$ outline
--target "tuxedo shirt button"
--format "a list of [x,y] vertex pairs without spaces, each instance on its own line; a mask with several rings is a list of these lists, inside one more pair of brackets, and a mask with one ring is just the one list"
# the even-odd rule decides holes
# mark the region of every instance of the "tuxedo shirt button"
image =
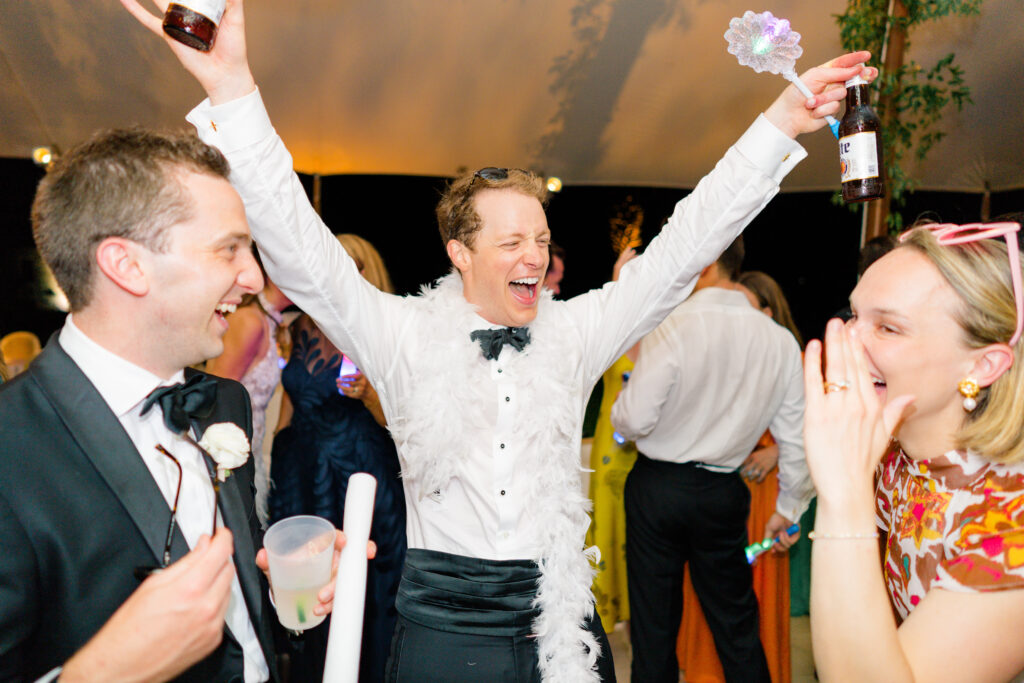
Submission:
[[506,495],[506,491],[505,490],[501,490],[500,493],[501,496],[505,496]]
[[506,402],[509,402],[510,401],[510,397],[508,396],[505,397]]
[[504,449],[506,444],[502,443],[498,446],[502,449]]

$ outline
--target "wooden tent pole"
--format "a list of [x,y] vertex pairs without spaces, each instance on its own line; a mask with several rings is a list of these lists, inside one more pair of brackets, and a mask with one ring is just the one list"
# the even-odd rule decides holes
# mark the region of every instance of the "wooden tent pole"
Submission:
[[[888,34],[883,50],[883,74],[895,75],[903,63],[904,49],[906,39],[906,29],[904,21],[910,16],[903,0],[892,0],[888,21]],[[869,202],[866,207],[866,225],[863,233],[865,241],[887,233],[886,219],[889,214],[892,188],[883,165],[882,171],[887,189],[885,198]],[[883,110],[882,121],[883,130],[887,129],[897,118],[894,101],[899,92],[895,91],[879,98],[879,109]],[[886,158],[890,158],[892,147],[887,145],[884,153]]]

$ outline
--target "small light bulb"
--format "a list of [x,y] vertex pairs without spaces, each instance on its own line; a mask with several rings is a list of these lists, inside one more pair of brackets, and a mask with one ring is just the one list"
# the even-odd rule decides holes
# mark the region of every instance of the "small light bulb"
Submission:
[[563,186],[562,181],[557,177],[552,176],[547,179],[546,185],[548,190],[555,193],[560,192]]
[[45,167],[49,165],[53,160],[53,154],[51,148],[44,146],[33,148],[32,155],[33,160],[37,165]]

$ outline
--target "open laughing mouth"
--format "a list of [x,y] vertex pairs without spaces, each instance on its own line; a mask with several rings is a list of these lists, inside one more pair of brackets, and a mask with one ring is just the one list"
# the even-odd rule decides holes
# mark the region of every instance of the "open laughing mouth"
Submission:
[[230,313],[232,313],[237,309],[237,304],[219,303],[216,308],[215,311],[217,318],[226,324],[225,316]]
[[513,297],[520,303],[524,305],[532,305],[536,302],[539,282],[539,278],[535,277],[527,277],[514,280],[509,285]]

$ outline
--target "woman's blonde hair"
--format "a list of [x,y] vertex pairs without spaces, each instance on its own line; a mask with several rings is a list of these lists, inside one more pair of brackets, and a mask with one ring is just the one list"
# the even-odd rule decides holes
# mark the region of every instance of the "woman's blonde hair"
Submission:
[[[964,244],[941,245],[927,228],[917,228],[906,233],[899,248],[912,248],[928,258],[957,294],[961,302],[952,315],[963,331],[962,341],[967,347],[975,349],[998,343],[1008,344],[1016,330],[1017,312],[1006,245],[1001,239],[985,239]],[[1024,362],[1016,362],[1022,358],[1023,343],[1019,340],[1012,348],[1015,360],[1009,369],[988,387],[982,388],[977,398],[977,407],[968,414],[956,437],[956,447],[971,449],[993,462],[1012,463],[1024,460]],[[1010,234],[1009,239],[1017,239],[1016,234]]]
[[384,292],[393,293],[394,289],[389,275],[377,250],[366,240],[354,234],[337,234],[338,240],[352,259],[356,262],[358,268],[366,280]]

